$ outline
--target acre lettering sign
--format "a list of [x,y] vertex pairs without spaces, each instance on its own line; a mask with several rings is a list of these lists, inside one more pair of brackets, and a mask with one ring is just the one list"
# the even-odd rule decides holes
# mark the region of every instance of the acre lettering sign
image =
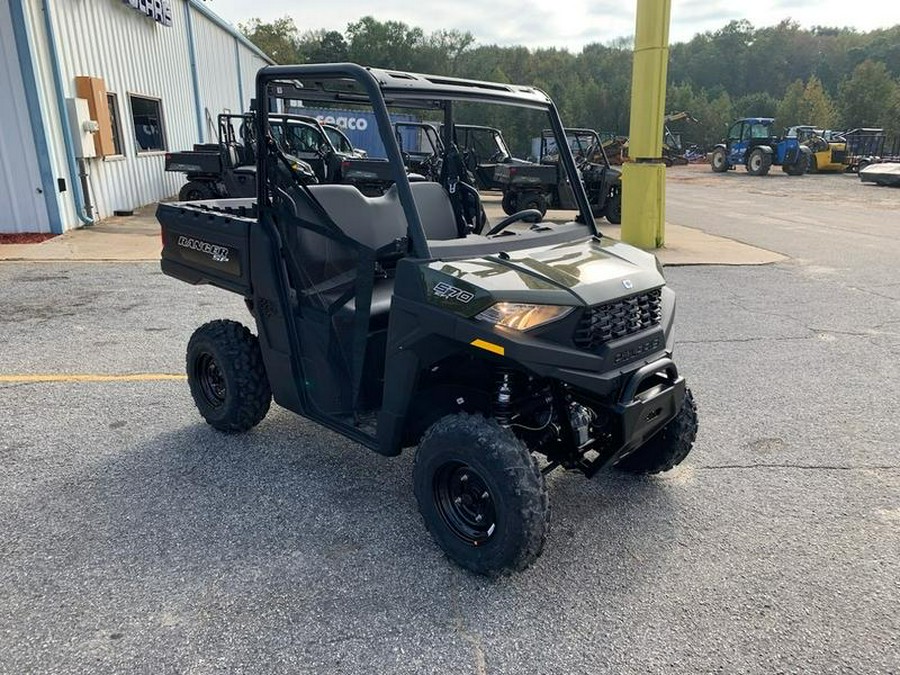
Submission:
[[169,0],[122,0],[124,4],[128,5],[140,13],[167,27],[172,26],[172,9]]

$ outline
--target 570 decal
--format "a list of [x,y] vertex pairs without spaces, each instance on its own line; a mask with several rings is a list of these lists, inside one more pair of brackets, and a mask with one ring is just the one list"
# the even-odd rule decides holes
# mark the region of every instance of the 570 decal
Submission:
[[473,293],[459,288],[445,282],[439,282],[433,287],[432,291],[436,297],[455,300],[462,303],[469,303],[475,297]]

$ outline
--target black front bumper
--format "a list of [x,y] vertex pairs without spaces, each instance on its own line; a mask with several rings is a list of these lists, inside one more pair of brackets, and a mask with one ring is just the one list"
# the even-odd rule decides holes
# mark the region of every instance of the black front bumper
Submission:
[[622,452],[627,452],[642,445],[677,415],[684,401],[686,388],[685,379],[678,374],[677,368],[671,359],[665,358],[646,365],[634,372],[626,383],[619,401],[614,408],[619,421],[622,443]]

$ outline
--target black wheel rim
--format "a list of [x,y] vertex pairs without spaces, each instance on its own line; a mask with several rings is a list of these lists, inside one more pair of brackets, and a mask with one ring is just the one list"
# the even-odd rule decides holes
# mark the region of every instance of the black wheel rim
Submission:
[[470,545],[477,546],[487,541],[493,534],[496,528],[496,515],[494,501],[485,481],[472,467],[460,462],[450,462],[441,466],[435,474],[433,482],[433,489],[435,504],[445,524],[458,537]]
[[195,366],[195,377],[199,383],[202,394],[207,403],[213,407],[218,407],[224,404],[227,392],[225,379],[214,358],[211,354],[204,352],[197,359]]

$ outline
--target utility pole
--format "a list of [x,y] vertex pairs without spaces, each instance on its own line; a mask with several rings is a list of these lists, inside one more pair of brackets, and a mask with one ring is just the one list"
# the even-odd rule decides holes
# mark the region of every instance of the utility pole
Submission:
[[669,26],[672,0],[637,0],[637,8],[632,79],[629,144],[628,151],[631,160],[623,166],[623,212],[622,241],[647,249],[659,248],[665,244],[665,166],[662,161],[662,132],[665,109]]

